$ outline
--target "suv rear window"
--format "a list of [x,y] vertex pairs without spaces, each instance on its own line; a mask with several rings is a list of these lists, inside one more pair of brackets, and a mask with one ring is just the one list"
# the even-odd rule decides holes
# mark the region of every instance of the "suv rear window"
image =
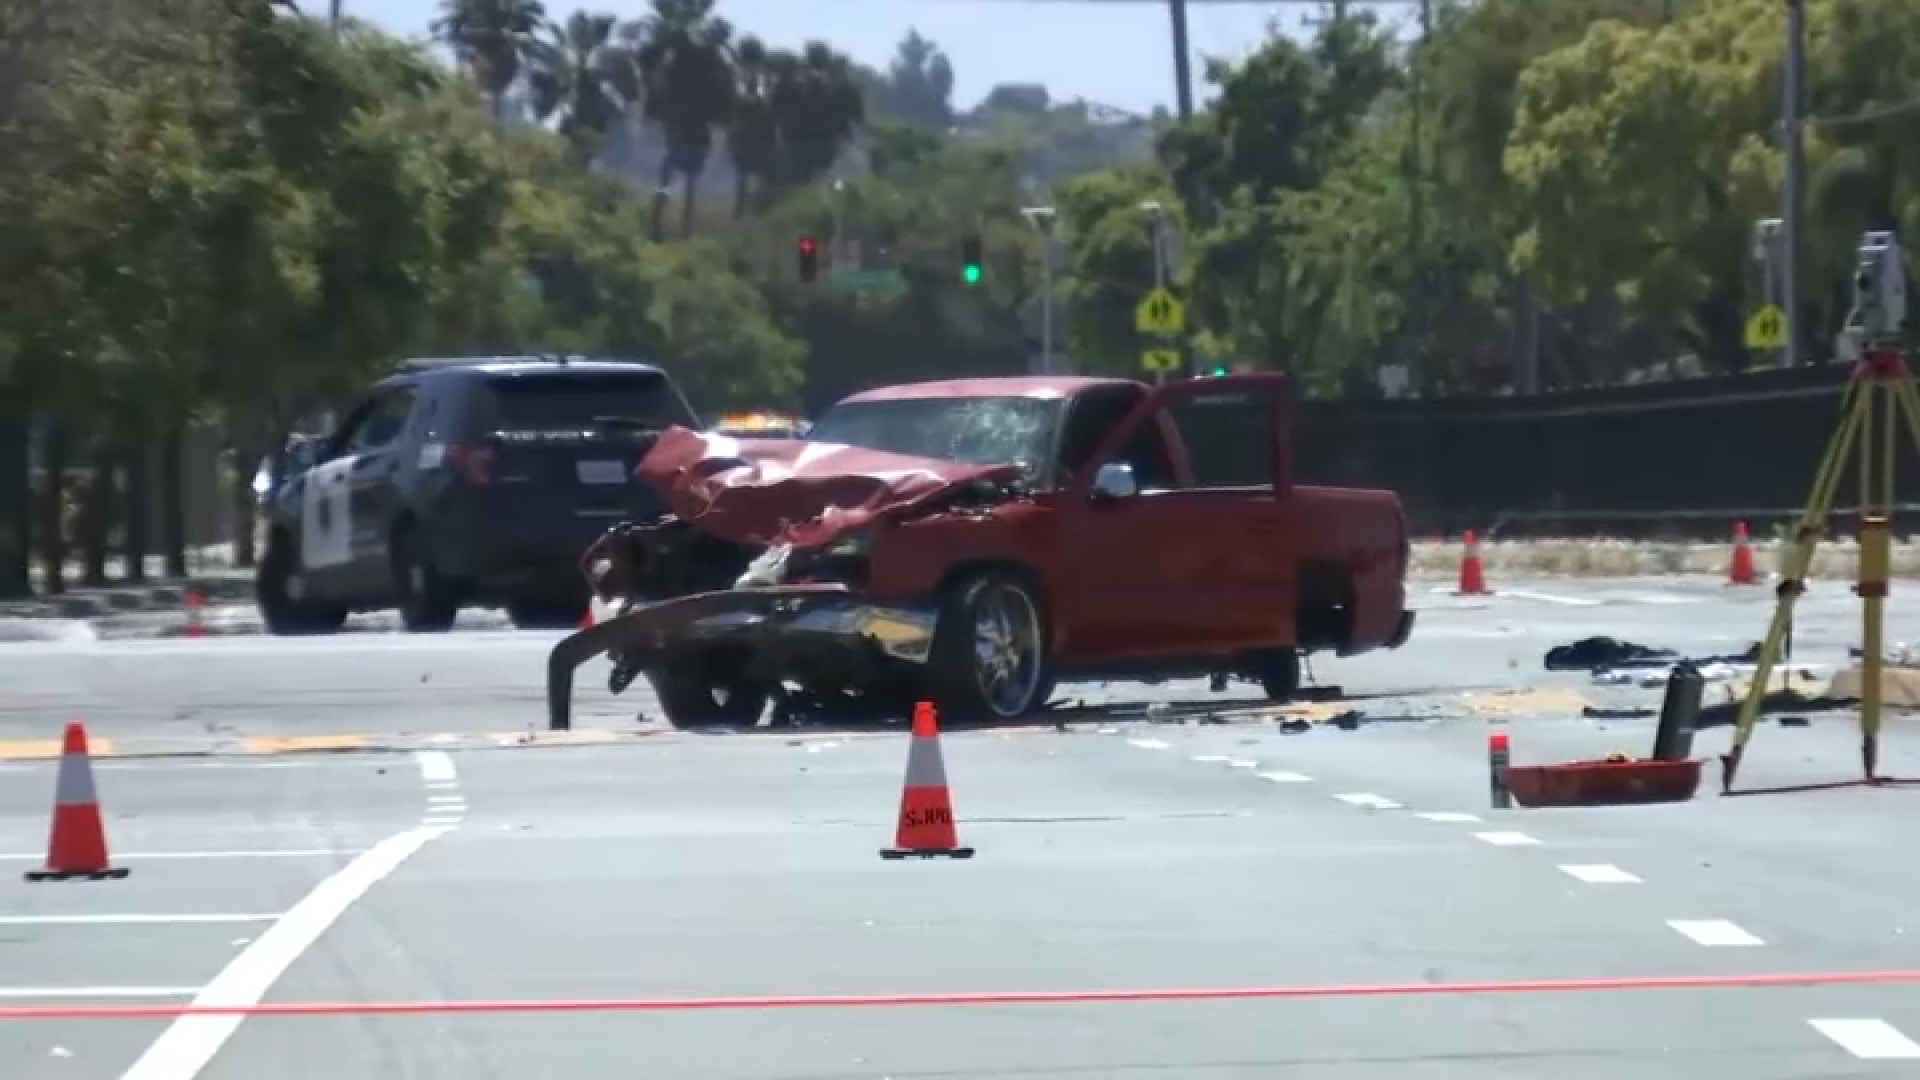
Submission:
[[529,431],[585,428],[601,422],[615,421],[655,430],[674,425],[697,426],[680,394],[666,375],[657,372],[581,373],[498,376],[487,380],[493,400],[492,425],[498,430]]

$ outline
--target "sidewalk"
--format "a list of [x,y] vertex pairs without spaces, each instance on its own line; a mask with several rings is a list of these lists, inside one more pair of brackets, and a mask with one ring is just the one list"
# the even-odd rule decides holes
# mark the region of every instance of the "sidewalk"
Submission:
[[[246,602],[252,599],[252,570],[233,566],[230,545],[219,545],[188,552],[189,576],[185,579],[164,579],[164,560],[150,556],[146,561],[149,581],[141,584],[124,583],[125,559],[108,559],[108,576],[117,583],[96,587],[72,585],[62,594],[0,600],[0,619],[94,619],[117,614],[179,610],[189,589],[198,592],[206,604]],[[79,581],[81,566],[71,563],[66,570],[69,582]],[[36,566],[36,586],[41,582]]]

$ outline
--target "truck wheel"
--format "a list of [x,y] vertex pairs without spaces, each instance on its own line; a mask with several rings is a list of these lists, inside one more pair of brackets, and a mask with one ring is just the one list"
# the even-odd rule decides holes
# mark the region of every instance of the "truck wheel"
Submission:
[[319,604],[305,597],[296,554],[290,542],[284,538],[271,538],[255,574],[256,603],[267,633],[279,636],[311,635],[338,632],[348,615],[346,609]]
[[758,724],[771,696],[770,688],[740,676],[744,661],[724,650],[707,649],[668,653],[648,675],[667,720],[682,731],[721,728],[751,728]]
[[395,533],[389,546],[398,612],[403,626],[408,632],[435,633],[450,630],[456,618],[459,605],[450,583],[439,574],[414,530],[404,527]]
[[1045,705],[1053,687],[1045,608],[1036,587],[1019,575],[994,571],[961,581],[944,596],[937,623],[929,662],[934,694],[946,721],[1006,721],[1028,716]]
[[1302,662],[1299,650],[1292,648],[1281,648],[1263,652],[1255,659],[1254,670],[1268,699],[1276,703],[1285,703],[1294,699],[1299,692],[1302,676]]

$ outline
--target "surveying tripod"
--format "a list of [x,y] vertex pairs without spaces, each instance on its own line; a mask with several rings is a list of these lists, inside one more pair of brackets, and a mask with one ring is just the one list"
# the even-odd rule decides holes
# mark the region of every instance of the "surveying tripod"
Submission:
[[1861,780],[1821,786],[1907,784],[1915,781],[1878,776],[1878,750],[1883,711],[1884,627],[1891,572],[1891,515],[1896,502],[1895,459],[1903,436],[1920,448],[1920,400],[1901,339],[1905,318],[1905,261],[1892,234],[1875,232],[1864,237],[1854,283],[1854,308],[1848,319],[1849,332],[1862,342],[1859,359],[1843,394],[1840,421],[1822,457],[1777,589],[1778,601],[1735,727],[1731,748],[1722,760],[1723,794],[1744,794],[1731,790],[1783,646],[1791,630],[1795,604],[1805,590],[1805,579],[1849,460],[1856,464],[1859,488],[1858,559],[1855,591],[1861,602]]

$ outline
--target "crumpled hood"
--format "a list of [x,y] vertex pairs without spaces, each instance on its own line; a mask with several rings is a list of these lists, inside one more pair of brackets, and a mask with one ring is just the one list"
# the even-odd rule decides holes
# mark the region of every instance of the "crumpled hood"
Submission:
[[1022,473],[1018,465],[977,466],[824,443],[779,439],[743,439],[673,427],[664,432],[635,469],[637,476],[655,487],[675,515],[722,539],[751,546],[789,543],[801,549],[819,546],[888,514],[901,513],[962,486],[979,481],[1011,480]]

